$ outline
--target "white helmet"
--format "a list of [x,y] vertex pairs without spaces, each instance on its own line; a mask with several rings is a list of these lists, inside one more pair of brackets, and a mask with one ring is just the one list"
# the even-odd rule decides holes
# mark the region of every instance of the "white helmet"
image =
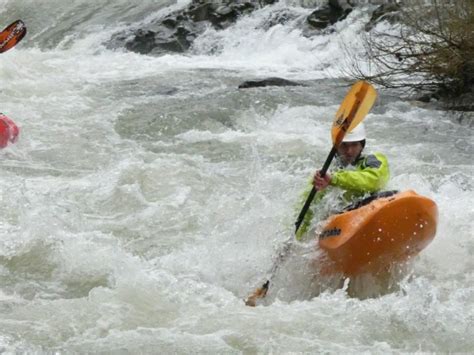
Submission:
[[343,139],[342,142],[357,142],[362,141],[366,139],[365,127],[364,127],[363,123],[358,124],[353,130],[347,133],[346,134]]

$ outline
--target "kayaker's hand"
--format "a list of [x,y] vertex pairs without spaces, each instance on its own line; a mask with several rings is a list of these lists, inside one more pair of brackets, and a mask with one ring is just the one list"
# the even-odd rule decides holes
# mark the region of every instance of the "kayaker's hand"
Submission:
[[330,174],[327,173],[323,176],[322,177],[320,171],[317,171],[314,177],[313,182],[313,183],[315,187],[318,191],[323,189],[327,187],[330,184],[331,178]]

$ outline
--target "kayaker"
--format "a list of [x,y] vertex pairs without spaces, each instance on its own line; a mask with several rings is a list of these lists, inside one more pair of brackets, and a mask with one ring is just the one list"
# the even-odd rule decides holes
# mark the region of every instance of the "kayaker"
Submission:
[[9,118],[5,114],[0,113],[0,149],[6,148],[9,143],[14,143],[17,141],[20,130],[18,126]]
[[[337,150],[336,159],[336,170],[323,176],[317,171],[312,179],[311,183],[315,186],[318,192],[313,202],[313,206],[320,201],[329,189],[333,187],[344,190],[343,198],[345,203],[353,202],[356,198],[361,198],[365,195],[377,192],[384,188],[390,177],[387,158],[382,153],[376,153],[365,155],[362,154],[366,143],[366,136],[364,124],[360,123],[352,132],[347,133]],[[311,224],[314,214],[310,207],[307,212],[303,221],[296,235],[296,239],[300,240],[307,231]],[[303,204],[313,187],[310,183],[308,188],[303,192]],[[301,210],[301,205],[298,210]]]

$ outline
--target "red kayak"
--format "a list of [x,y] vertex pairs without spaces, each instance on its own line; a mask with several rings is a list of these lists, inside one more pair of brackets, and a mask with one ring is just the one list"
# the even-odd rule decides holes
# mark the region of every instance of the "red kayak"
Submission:
[[5,148],[10,143],[14,143],[17,141],[20,130],[18,126],[9,118],[5,114],[0,113],[0,148]]

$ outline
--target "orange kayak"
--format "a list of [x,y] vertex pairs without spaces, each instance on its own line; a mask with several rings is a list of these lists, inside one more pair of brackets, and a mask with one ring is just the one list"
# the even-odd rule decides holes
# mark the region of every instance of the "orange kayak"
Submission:
[[330,217],[318,237],[320,249],[326,252],[330,262],[323,267],[322,273],[341,273],[347,276],[353,276],[364,273],[377,273],[388,268],[393,264],[405,261],[416,255],[432,241],[436,232],[438,216],[438,210],[435,202],[428,198],[419,195],[410,189],[409,191],[398,193],[393,192],[391,196],[378,198],[360,207]]

